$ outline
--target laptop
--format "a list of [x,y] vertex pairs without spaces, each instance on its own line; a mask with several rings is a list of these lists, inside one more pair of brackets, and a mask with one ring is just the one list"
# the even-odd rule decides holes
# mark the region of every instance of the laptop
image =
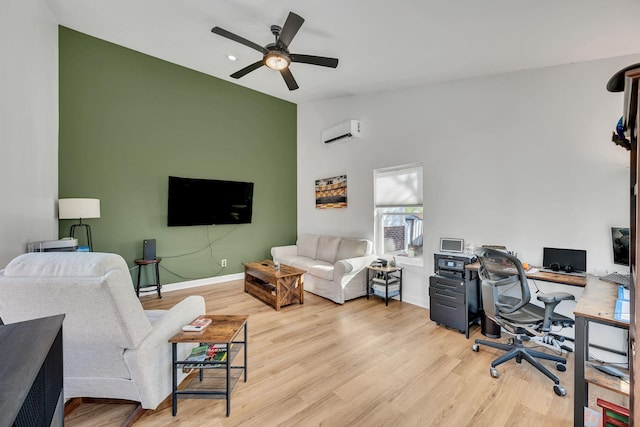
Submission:
[[[543,250],[543,268],[539,271],[583,277],[586,277],[586,250],[551,248],[544,247]],[[566,267],[570,265],[570,269]],[[574,271],[566,271],[567,269]]]

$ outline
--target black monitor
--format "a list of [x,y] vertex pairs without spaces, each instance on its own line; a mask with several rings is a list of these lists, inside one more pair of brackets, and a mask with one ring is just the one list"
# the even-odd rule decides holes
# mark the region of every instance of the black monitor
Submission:
[[630,229],[623,227],[611,227],[612,245],[614,264],[629,266],[630,253],[629,249],[630,235]]
[[[571,266],[574,271],[579,272],[586,272],[587,268],[586,263],[586,250],[551,248],[544,247],[543,250],[543,267],[556,270],[558,269],[563,270],[567,266]],[[557,268],[553,267],[557,264]]]

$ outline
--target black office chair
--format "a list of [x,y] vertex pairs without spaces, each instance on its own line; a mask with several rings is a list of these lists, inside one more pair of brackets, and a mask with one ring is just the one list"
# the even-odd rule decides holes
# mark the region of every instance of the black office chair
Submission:
[[495,322],[507,333],[513,335],[508,344],[477,339],[471,348],[475,351],[479,351],[479,344],[507,351],[491,363],[490,374],[496,379],[499,375],[496,366],[515,358],[518,364],[524,359],[554,382],[554,392],[560,396],[566,395],[566,389],[560,385],[560,380],[536,359],[544,359],[556,362],[556,370],[566,371],[566,359],[558,356],[524,347],[523,341],[533,341],[540,345],[555,348],[560,354],[562,350],[571,351],[569,347],[559,344],[566,338],[551,332],[551,327],[573,327],[574,320],[554,312],[555,308],[561,301],[574,300],[574,296],[565,292],[537,294],[537,299],[545,304],[543,308],[530,303],[531,296],[525,273],[521,263],[516,257],[497,250],[482,248],[475,251],[481,265],[479,273],[482,293],[482,305],[486,316]]

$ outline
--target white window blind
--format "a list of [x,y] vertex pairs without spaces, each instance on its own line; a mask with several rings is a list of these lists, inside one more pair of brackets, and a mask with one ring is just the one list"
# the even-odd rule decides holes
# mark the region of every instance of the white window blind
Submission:
[[413,165],[411,166],[380,170],[375,170],[375,203],[377,208],[402,206],[407,207],[418,206],[422,206],[423,202],[422,198],[423,190],[423,171],[421,165]]

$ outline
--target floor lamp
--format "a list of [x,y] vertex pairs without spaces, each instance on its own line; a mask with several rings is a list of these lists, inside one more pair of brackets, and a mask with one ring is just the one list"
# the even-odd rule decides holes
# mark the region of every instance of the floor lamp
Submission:
[[89,225],[81,223],[83,219],[96,218],[100,218],[100,199],[78,198],[69,198],[67,199],[59,199],[59,219],[79,219],[79,224],[72,224],[70,231],[70,237],[74,237],[77,226],[78,227],[84,228],[86,233],[89,251],[93,251],[91,229]]

